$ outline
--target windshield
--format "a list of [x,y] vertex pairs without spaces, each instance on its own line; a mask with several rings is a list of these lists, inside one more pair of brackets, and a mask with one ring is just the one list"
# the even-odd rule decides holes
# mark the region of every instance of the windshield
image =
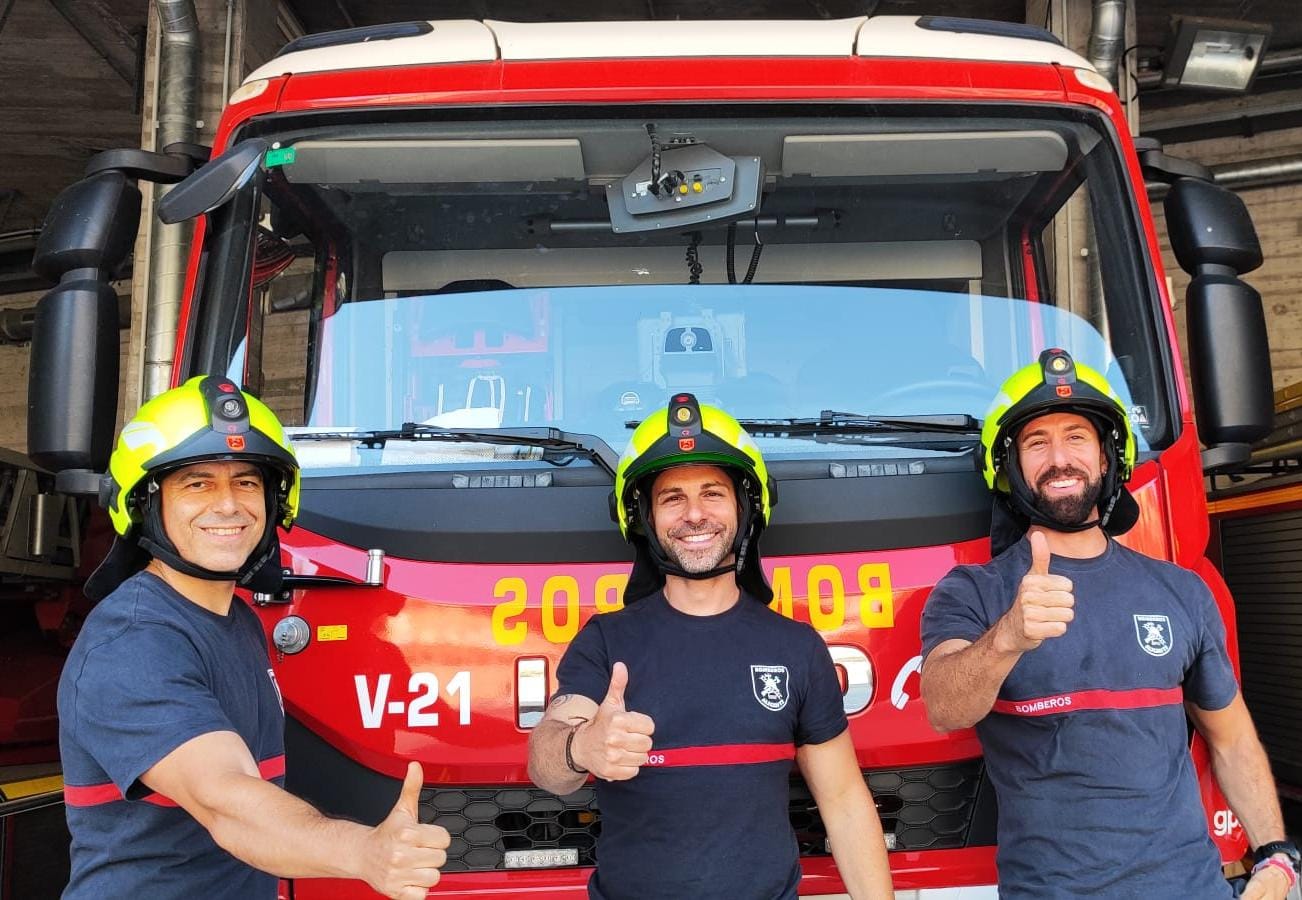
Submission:
[[[980,421],[1004,378],[1055,345],[1104,373],[1129,406],[1144,449],[1163,447],[1171,439],[1168,394],[1149,266],[1113,144],[1100,121],[1084,114],[920,115],[761,117],[751,108],[745,117],[408,124],[283,133],[295,154],[268,169],[250,253],[254,302],[200,326],[200,340],[223,371],[263,395],[295,432],[306,470],[533,465],[556,455],[529,444],[391,440],[370,446],[338,433],[401,429],[411,424],[470,430],[541,427],[594,436],[619,451],[638,420],[685,390],[744,419],[813,418],[830,411],[876,416],[967,414]],[[881,458],[970,452],[976,434],[847,430],[760,437],[767,458]],[[581,453],[559,461],[592,465]]]

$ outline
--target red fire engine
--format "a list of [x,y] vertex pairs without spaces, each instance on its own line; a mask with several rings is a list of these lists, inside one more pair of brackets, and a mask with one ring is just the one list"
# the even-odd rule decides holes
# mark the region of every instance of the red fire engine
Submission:
[[[1133,143],[1114,91],[1087,63],[1037,27],[934,17],[879,17],[817,22],[584,23],[416,22],[304,37],[249,77],[230,99],[211,162],[170,191],[160,210],[169,221],[197,218],[172,379],[222,372],[264,397],[290,427],[305,474],[300,523],[284,537],[285,591],[251,598],[265,621],[287,714],[288,786],[330,813],[376,822],[389,808],[408,759],[424,763],[423,816],[453,833],[442,891],[452,896],[582,897],[601,821],[590,789],[560,799],[533,788],[525,775],[526,741],[554,686],[555,663],[587,617],[619,608],[630,556],[609,516],[613,460],[638,419],[684,389],[741,417],[764,451],[780,497],[763,548],[779,612],[813,624],[837,665],[860,763],[876,797],[900,892],[994,884],[995,806],[973,733],[935,734],[918,699],[919,616],[929,590],[954,564],[988,560],[990,500],[979,474],[979,422],[1004,377],[1055,345],[1106,374],[1130,405],[1141,457],[1132,485],[1143,515],[1126,544],[1198,571],[1211,586],[1234,634],[1232,598],[1204,555],[1208,534],[1202,471],[1236,466],[1270,422],[1261,304],[1239,277],[1260,259],[1242,202],[1151,142]],[[42,301],[33,352],[31,455],[70,491],[93,486],[107,459],[116,390],[94,376],[118,350],[100,280],[132,246],[137,178],[179,181],[172,169],[146,155],[111,158],[59,200],[37,261],[65,281]],[[1199,430],[1193,423],[1144,177],[1170,182],[1166,221],[1180,264],[1196,276],[1187,299]],[[841,892],[817,809],[797,780],[790,801],[809,895]],[[1227,862],[1245,849],[1195,740],[1209,823]],[[362,896],[358,885],[299,882],[293,897]]]

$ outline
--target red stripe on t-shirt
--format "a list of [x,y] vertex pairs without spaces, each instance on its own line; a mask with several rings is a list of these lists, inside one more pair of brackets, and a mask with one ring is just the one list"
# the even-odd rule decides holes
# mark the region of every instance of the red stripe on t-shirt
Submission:
[[648,766],[653,768],[764,763],[795,759],[795,747],[791,744],[735,744],[653,750],[648,754]]
[[[64,784],[64,800],[66,805],[77,807],[88,807],[123,800],[123,796],[113,783],[95,785],[79,786]],[[286,769],[284,754],[261,761],[258,765],[260,775],[265,781],[284,776]],[[141,801],[157,806],[173,808],[179,806],[176,802],[156,792],[142,796]]]
[[258,764],[259,772],[261,776],[264,780],[270,780],[275,778],[284,776],[286,772],[286,766],[285,757],[282,753],[281,755],[264,760]]
[[96,785],[78,786],[65,784],[63,794],[66,805],[79,807],[92,806],[115,801],[122,799],[122,795],[112,783]]
[[1102,689],[1080,691],[1014,701],[997,700],[991,709],[995,712],[1018,716],[1043,716],[1083,710],[1113,710],[1147,708],[1183,703],[1183,688],[1176,687],[1168,689],[1140,689],[1117,691]]

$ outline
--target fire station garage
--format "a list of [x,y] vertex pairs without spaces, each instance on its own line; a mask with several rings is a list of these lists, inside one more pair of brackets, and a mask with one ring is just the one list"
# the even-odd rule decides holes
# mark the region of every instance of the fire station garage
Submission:
[[[146,401],[198,374],[233,381],[279,416],[302,471],[302,492],[273,583],[235,592],[265,627],[269,669],[285,714],[284,786],[327,813],[375,825],[393,804],[408,759],[424,765],[418,817],[450,832],[444,885],[463,897],[580,897],[597,858],[602,815],[591,783],[562,798],[533,786],[525,770],[529,738],[556,689],[560,655],[590,617],[620,609],[632,554],[613,521],[615,466],[637,423],[684,393],[734,414],[758,442],[777,492],[763,553],[775,611],[811,625],[828,643],[862,773],[876,800],[898,898],[994,898],[998,802],[974,731],[935,732],[920,696],[921,612],[931,589],[955,563],[986,563],[993,553],[982,427],[1005,378],[1056,346],[1103,375],[1129,418],[1138,519],[1121,544],[1196,572],[1208,586],[1292,836],[1302,836],[1302,20],[1295,0],[610,0],[604,4],[481,0],[0,0],[0,900],[58,897],[70,879],[69,807],[102,802],[118,788],[77,783],[60,762],[59,682],[91,604],[81,588],[112,545],[118,475],[105,475],[118,431]],[[1188,737],[1210,836],[1229,879],[1253,869],[1253,847],[1191,720]],[[845,897],[815,798],[793,769],[790,811],[807,896]],[[1133,649],[1160,658],[1181,638],[1165,615],[1135,616]],[[375,897],[359,882],[281,881],[284,897]]]

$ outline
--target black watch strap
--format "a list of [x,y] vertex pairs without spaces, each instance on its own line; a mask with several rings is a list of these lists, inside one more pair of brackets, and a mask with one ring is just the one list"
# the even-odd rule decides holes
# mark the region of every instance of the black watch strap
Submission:
[[572,746],[579,727],[577,725],[572,727],[567,735],[565,743],[565,759],[567,767],[573,772],[577,774],[589,774],[588,770],[577,766],[573,758],[572,751]]
[[1293,842],[1285,840],[1265,843],[1256,848],[1254,852],[1254,859],[1258,862],[1277,854],[1282,854],[1288,857],[1295,872],[1302,875],[1302,853]]

